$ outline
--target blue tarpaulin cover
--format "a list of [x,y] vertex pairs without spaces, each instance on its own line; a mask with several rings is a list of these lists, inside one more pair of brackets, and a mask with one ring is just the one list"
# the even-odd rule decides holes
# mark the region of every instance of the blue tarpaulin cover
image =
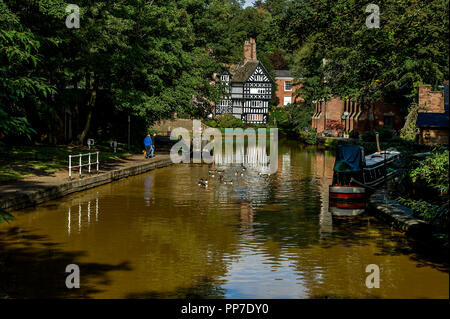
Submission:
[[342,172],[349,171],[358,171],[362,169],[362,160],[361,147],[354,145],[343,145],[339,146],[336,157],[336,163],[335,161],[334,171]]

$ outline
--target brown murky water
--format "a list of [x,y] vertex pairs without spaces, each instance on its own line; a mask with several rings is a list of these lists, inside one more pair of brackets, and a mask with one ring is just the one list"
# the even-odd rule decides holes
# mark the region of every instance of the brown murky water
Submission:
[[[278,170],[274,176],[261,177],[249,169],[243,177],[232,176],[235,182],[231,185],[220,184],[217,178],[210,178],[209,188],[197,186],[199,178],[208,176],[208,165],[175,165],[116,182],[41,205],[35,208],[13,213],[17,218],[8,225],[0,224],[0,295],[16,298],[43,297],[136,298],[183,298],[187,297],[218,298],[449,298],[448,264],[436,257],[425,253],[402,234],[368,216],[362,216],[349,220],[334,220],[328,210],[328,186],[331,180],[334,158],[331,153],[301,146],[294,142],[284,141],[279,147]],[[367,289],[365,268],[369,263],[380,266],[380,288]],[[67,264],[77,264],[80,268],[80,289],[66,289]]]

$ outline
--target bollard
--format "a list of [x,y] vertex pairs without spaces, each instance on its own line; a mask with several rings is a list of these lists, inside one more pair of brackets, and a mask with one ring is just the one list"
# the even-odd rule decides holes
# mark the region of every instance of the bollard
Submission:
[[91,174],[91,153],[89,153],[88,156],[88,173],[90,177]]
[[97,162],[96,160],[97,164],[97,175],[99,172],[99,152],[95,152],[97,153]]
[[79,157],[80,158],[79,161],[79,175],[81,179],[82,177],[82,154],[80,154]]

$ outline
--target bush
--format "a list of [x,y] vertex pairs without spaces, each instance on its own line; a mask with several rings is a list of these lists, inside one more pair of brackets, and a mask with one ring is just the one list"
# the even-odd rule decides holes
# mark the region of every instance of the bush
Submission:
[[367,131],[362,134],[361,137],[364,142],[375,142],[376,140],[376,133],[380,134],[379,135],[380,143],[385,142],[393,138],[393,130],[389,128],[382,127],[378,127],[373,131]]
[[393,136],[393,130],[390,128],[382,127],[378,127],[374,130],[378,133],[379,133],[380,142],[382,141],[386,141],[392,138]]
[[313,112],[313,105],[309,106],[304,103],[298,104],[291,104],[284,106],[286,114],[287,119],[286,124],[286,129],[297,134],[300,132],[304,131],[304,128],[311,128],[311,120]]
[[282,127],[286,127],[288,124],[288,115],[285,109],[283,108],[277,108],[271,112],[270,111],[269,122],[268,124],[274,125]]
[[411,180],[415,183],[419,183],[424,184],[434,189],[440,193],[447,193],[449,188],[449,151],[447,150],[442,152],[435,152],[429,157],[424,160],[416,162],[417,167],[413,169],[410,173]]
[[417,131],[416,122],[418,115],[418,111],[426,108],[424,106],[420,106],[416,103],[412,103],[409,108],[408,110],[408,114],[406,117],[404,126],[400,131],[400,136],[406,140],[415,141],[417,136]]
[[307,144],[313,145],[316,144],[317,140],[317,133],[314,131],[308,131],[300,130],[299,132],[299,136],[300,140]]
[[349,137],[352,138],[357,138],[359,137],[359,133],[357,131],[351,130],[349,133]]
[[244,127],[244,123],[239,119],[235,118],[233,115],[229,114],[224,114],[216,117],[215,120],[216,123],[218,128],[233,128]]
[[361,135],[362,141],[367,142],[375,142],[376,140],[375,136],[375,132],[373,131],[366,131]]
[[217,123],[215,120],[209,120],[205,122],[206,125],[210,127],[216,128],[218,124]]
[[333,149],[337,148],[339,145],[339,141],[335,139],[331,138],[327,138],[325,142],[325,146],[328,148]]

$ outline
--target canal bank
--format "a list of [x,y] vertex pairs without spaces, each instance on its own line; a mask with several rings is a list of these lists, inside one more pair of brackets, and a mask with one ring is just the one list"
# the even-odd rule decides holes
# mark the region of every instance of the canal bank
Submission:
[[37,205],[46,201],[54,199],[85,190],[108,183],[124,178],[144,173],[159,168],[169,166],[172,162],[168,154],[158,155],[151,159],[145,159],[140,154],[112,163],[102,163],[99,174],[94,174],[68,181],[67,171],[58,172],[50,176],[39,176],[32,178],[26,179],[7,185],[0,185],[0,208],[8,211],[15,210]]
[[432,228],[430,224],[422,220],[415,217],[412,210],[402,205],[396,201],[388,198],[387,190],[381,189],[372,194],[369,199],[369,211],[378,218],[388,223],[398,230],[405,232],[408,236],[425,239],[430,237],[432,233]]

